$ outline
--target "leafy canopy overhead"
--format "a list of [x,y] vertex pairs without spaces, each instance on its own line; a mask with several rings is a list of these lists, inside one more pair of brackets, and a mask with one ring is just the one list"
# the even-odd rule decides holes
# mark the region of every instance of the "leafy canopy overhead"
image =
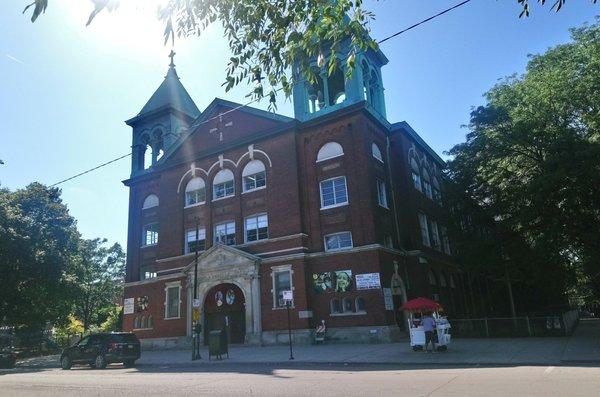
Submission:
[[[232,55],[228,65],[224,84],[226,91],[243,82],[252,85],[251,97],[257,99],[267,96],[274,106],[277,91],[283,91],[286,96],[290,96],[295,76],[289,73],[294,62],[299,62],[299,71],[314,81],[315,75],[308,62],[310,58],[318,57],[320,66],[326,66],[330,75],[340,66],[333,55],[344,40],[349,39],[354,49],[344,61],[349,75],[354,67],[355,52],[377,47],[376,43],[369,35],[369,24],[374,18],[374,14],[364,8],[362,0],[169,0],[165,6],[159,8],[158,16],[165,25],[165,42],[176,37],[201,36],[208,26],[218,22],[223,28]],[[91,0],[94,6],[87,22],[88,26],[97,14],[104,10],[110,11],[118,8],[119,0]],[[25,7],[24,13],[32,8],[32,22],[45,11],[49,0],[36,0]],[[516,0],[523,10],[521,16],[529,16],[529,0]],[[561,9],[566,0],[556,0],[553,6],[556,11]],[[543,5],[546,0],[537,0]]]

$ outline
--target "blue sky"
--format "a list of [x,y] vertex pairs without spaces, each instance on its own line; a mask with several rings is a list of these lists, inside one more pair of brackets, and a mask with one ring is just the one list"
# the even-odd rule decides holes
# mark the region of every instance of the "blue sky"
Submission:
[[[139,7],[154,0],[124,0],[120,11],[110,14],[100,14],[89,28],[84,26],[92,4],[82,0],[50,0],[48,11],[34,25],[20,13],[27,0],[0,1],[0,113],[3,125],[0,130],[0,157],[6,164],[0,166],[0,184],[11,189],[21,188],[34,181],[51,184],[130,151],[130,129],[122,122],[137,113],[161,82],[167,70],[169,47],[163,46],[161,26],[150,9]],[[569,40],[568,28],[592,21],[600,8],[584,0],[568,2],[559,15],[532,2],[532,15],[527,19],[518,19],[519,7],[516,0],[474,0],[469,4],[383,44],[382,49],[390,61],[383,73],[388,117],[391,122],[406,120],[440,154],[463,140],[471,108],[483,103],[482,94],[504,76],[524,71],[528,54],[540,53],[549,47]],[[62,185],[64,199],[85,238],[103,237],[126,244],[128,191],[120,182],[128,177],[130,169],[129,159],[125,159]],[[226,42],[215,28],[202,37],[177,41],[175,46],[178,74],[199,108],[204,109],[215,96],[245,103],[246,86],[225,94],[221,85],[228,56]],[[438,0],[372,0],[365,3],[378,16],[372,25],[373,38],[382,38],[458,2]],[[291,104],[280,103],[280,113],[291,115]]]

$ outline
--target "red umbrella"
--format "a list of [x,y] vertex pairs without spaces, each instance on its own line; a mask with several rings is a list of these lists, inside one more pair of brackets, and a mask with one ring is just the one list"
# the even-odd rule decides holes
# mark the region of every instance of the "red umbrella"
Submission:
[[399,309],[410,311],[432,311],[441,310],[442,306],[439,303],[429,299],[421,297],[414,299],[405,302],[404,305]]

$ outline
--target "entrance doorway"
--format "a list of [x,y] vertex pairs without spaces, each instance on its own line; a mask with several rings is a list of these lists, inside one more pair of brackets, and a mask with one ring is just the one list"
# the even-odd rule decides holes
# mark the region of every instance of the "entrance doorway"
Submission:
[[241,289],[234,284],[228,283],[224,283],[211,288],[206,295],[204,303],[204,344],[207,345],[209,332],[213,330],[224,330],[227,334],[229,343],[244,343],[246,327],[245,320],[245,298]]

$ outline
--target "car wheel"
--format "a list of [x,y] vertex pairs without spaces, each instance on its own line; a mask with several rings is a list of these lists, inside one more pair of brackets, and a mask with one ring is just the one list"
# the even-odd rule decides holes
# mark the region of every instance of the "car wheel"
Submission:
[[123,363],[126,368],[134,367],[135,363],[135,360],[125,360]]
[[72,361],[69,356],[63,356],[61,359],[61,368],[64,370],[69,370],[72,366]]
[[98,354],[95,359],[93,364],[96,368],[101,369],[102,369],[106,368],[107,364],[107,362],[105,356],[102,354]]

